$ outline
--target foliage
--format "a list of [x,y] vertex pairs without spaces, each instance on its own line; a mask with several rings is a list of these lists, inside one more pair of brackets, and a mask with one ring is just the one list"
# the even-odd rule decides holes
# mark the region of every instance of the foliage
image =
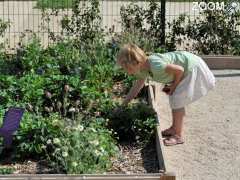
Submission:
[[[112,117],[110,112],[119,103],[112,100],[116,95],[112,88],[116,81],[121,81],[128,85],[132,83],[132,78],[127,78],[126,74],[115,67],[115,56],[117,51],[117,47],[110,43],[105,43],[102,39],[89,44],[89,49],[78,49],[75,45],[76,41],[71,40],[67,41],[59,42],[45,49],[40,45],[38,39],[34,39],[28,43],[21,45],[16,53],[10,57],[6,56],[6,60],[13,58],[12,62],[18,62],[18,70],[14,76],[4,75],[0,75],[0,86],[1,90],[0,94],[1,112],[4,112],[6,108],[13,105],[25,107],[27,110],[24,115],[19,129],[16,135],[15,142],[17,149],[17,157],[21,159],[34,156],[48,159],[50,163],[58,172],[75,173],[98,173],[106,171],[111,165],[110,158],[116,155],[117,149],[113,137],[116,137],[113,130],[107,130],[109,118],[112,122],[120,119]],[[138,129],[135,135],[139,135],[143,138],[149,138],[145,131],[139,131],[140,128],[144,129],[149,129],[154,123],[150,118],[142,123],[142,115],[134,119],[134,124]]]
[[238,55],[239,57],[240,53],[240,35],[238,35],[238,37],[232,41],[232,44],[233,48],[231,50],[233,55]]
[[[112,111],[119,103],[113,100],[116,96],[119,96],[119,91],[114,91],[113,86],[117,83],[121,82],[125,86],[130,87],[135,77],[128,77],[124,72],[119,70],[115,65],[116,54],[120,46],[119,41],[114,40],[107,42],[100,26],[99,5],[99,1],[93,0],[84,3],[83,8],[79,8],[80,4],[80,0],[76,0],[73,4],[73,17],[65,17],[62,23],[64,33],[68,35],[68,38],[51,36],[55,43],[46,48],[42,47],[40,42],[35,36],[27,43],[20,43],[15,55],[8,55],[4,52],[0,55],[1,59],[0,78],[0,105],[1,118],[5,110],[10,106],[20,106],[26,108],[22,121],[14,139],[14,142],[17,148],[17,157],[21,159],[29,157],[36,157],[48,159],[50,163],[58,172],[75,173],[101,173],[107,170],[111,165],[111,157],[115,156],[118,152],[115,138],[132,133],[133,139],[139,141],[145,142],[152,136],[155,124],[152,111],[146,105],[132,105],[125,109],[120,116],[113,115]],[[154,46],[150,43],[144,47],[148,50],[153,50]],[[44,13],[48,11],[43,9]],[[153,21],[148,21],[153,24]]]
[[239,26],[240,14],[239,12],[233,13],[227,13],[224,11],[217,10],[211,11],[212,10],[200,11],[200,15],[193,20],[190,20],[190,16],[186,16],[185,14],[180,15],[179,18],[175,19],[171,22],[168,22],[168,26],[170,30],[166,35],[166,44],[161,44],[160,40],[162,35],[161,28],[161,5],[156,2],[153,0],[149,2],[149,7],[142,7],[135,3],[131,3],[128,7],[121,6],[121,15],[123,31],[117,39],[117,41],[122,40],[121,42],[132,42],[138,45],[143,49],[147,51],[164,52],[164,47],[168,51],[173,51],[182,48],[181,45],[187,46],[185,50],[193,51],[200,54],[230,54],[239,55]]
[[127,138],[129,139],[134,138],[131,140],[140,142],[143,144],[149,141],[149,140],[152,136],[154,133],[154,128],[156,123],[155,120],[154,116],[154,112],[151,107],[147,106],[144,102],[139,103],[141,104],[134,104],[125,108],[121,109],[118,113],[114,114],[110,114],[110,119],[109,126],[115,131],[116,131],[120,139],[120,140],[124,140]]
[[169,23],[169,28],[171,28],[171,32],[168,36],[167,46],[169,50],[175,50],[177,45],[180,45],[187,40],[189,43],[187,45],[191,51],[195,51],[200,54],[231,54],[229,53],[237,54],[238,44],[240,37],[240,33],[238,29],[239,27],[240,13],[229,14],[222,11],[201,11],[202,18],[198,17],[192,21],[191,21],[189,16],[182,15],[171,23]]
[[66,15],[61,22],[63,30],[67,35],[73,36],[75,41],[77,41],[78,46],[81,48],[82,44],[87,45],[88,42],[92,42],[97,38],[102,38],[101,19],[99,7],[99,0],[95,0],[85,1],[81,2],[81,0],[76,0],[74,3],[73,10],[72,8],[73,14],[70,19],[67,15]]
[[161,5],[154,0],[150,0],[149,2],[149,6],[147,7],[142,7],[136,4],[137,3],[131,3],[128,7],[122,6],[120,11],[121,17],[122,26],[124,34],[124,35],[129,34],[132,36],[136,36],[139,37],[139,43],[137,43],[140,47],[144,47],[144,45],[148,45],[147,51],[162,47],[164,46],[160,40],[162,36],[162,30],[161,32],[162,27],[161,22],[160,16],[161,18]]
[[0,167],[0,173],[1,175],[8,174],[13,174],[13,173],[15,169],[12,167]]
[[9,27],[10,23],[8,22],[6,22],[1,19],[0,20],[0,37],[4,35],[5,30]]
[[56,9],[54,8],[59,9],[72,8],[73,4],[74,4],[74,0],[38,0],[37,3],[36,7],[40,9],[44,9],[49,8]]
[[35,116],[35,115],[29,113],[25,113],[21,126],[17,134],[18,146],[18,157],[22,159],[27,157],[38,156],[47,158],[57,172],[78,173],[92,173],[103,172],[111,166],[110,157],[114,156],[117,151],[117,148],[112,138],[111,134],[112,132],[106,129],[104,125],[106,121],[101,118],[87,119],[92,123],[88,124],[84,124],[82,119],[73,120],[71,119],[62,119],[58,114],[52,114],[48,117]]
[[[3,37],[6,30],[10,25],[10,22],[8,21],[6,22],[1,19],[0,20],[0,38]],[[1,59],[3,58],[3,54],[2,50],[4,46],[4,44],[0,42],[0,66],[1,64]]]
[[112,132],[108,130],[104,127],[106,121],[101,118],[94,118],[92,122],[88,126],[74,125],[76,126],[68,130],[67,137],[63,140],[60,141],[59,147],[66,147],[65,152],[68,151],[67,155],[62,152],[64,160],[60,157],[58,157],[58,161],[61,161],[67,168],[67,173],[103,173],[107,169],[111,167],[111,163],[110,158],[118,152],[118,148],[113,141],[111,135]]

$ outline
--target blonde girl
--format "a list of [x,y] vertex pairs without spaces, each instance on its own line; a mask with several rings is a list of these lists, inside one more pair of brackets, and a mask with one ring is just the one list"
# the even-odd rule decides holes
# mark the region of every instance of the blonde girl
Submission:
[[208,91],[214,88],[215,84],[215,78],[214,76],[205,63],[200,57],[191,53],[184,51],[175,51],[161,54],[157,53],[147,56],[144,51],[134,44],[126,44],[121,48],[117,57],[117,64],[121,66],[129,75],[133,75],[138,78],[124,100],[122,105],[127,105],[139,92],[144,85],[144,83],[147,78],[165,84],[163,91],[169,95],[169,101],[172,112],[172,126],[162,132],[162,135],[167,138],[164,140],[164,144],[170,146],[185,143],[182,136],[183,126],[183,121],[185,114],[185,106],[195,101],[201,97],[207,94]]

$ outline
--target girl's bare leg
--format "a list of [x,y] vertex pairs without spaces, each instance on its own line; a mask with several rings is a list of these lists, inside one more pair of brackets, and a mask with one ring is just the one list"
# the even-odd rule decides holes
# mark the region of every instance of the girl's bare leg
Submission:
[[173,122],[172,127],[174,130],[176,135],[180,137],[182,137],[183,125],[183,119],[185,115],[185,108],[183,107],[184,108],[176,109],[172,109],[172,116]]
[[172,118],[173,120],[171,128],[170,128],[172,132],[171,136],[165,139],[164,138],[164,143],[166,146],[170,146],[179,144],[183,144],[184,142],[182,138],[183,124],[183,119],[185,115],[185,109],[183,108],[179,108],[181,109],[173,109],[172,112]]

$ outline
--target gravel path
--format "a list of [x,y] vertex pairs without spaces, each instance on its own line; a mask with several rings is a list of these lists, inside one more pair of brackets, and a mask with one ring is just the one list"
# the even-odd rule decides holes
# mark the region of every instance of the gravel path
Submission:
[[[187,115],[184,124],[184,132],[185,144],[172,147],[164,147],[166,168],[170,172],[175,172],[177,176],[177,180],[214,180],[218,179],[231,180],[235,180],[240,179],[240,118],[240,70],[215,70],[213,72],[216,78],[216,88],[198,101],[188,106],[186,110]],[[171,123],[171,112],[168,103],[168,97],[161,92],[161,105],[160,109],[161,115],[161,129],[167,128]]]

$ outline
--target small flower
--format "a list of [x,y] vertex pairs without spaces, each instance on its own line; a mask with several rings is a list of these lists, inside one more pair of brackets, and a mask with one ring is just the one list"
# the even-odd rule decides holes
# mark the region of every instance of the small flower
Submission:
[[100,116],[102,114],[98,111],[96,111],[95,114],[95,116]]
[[75,112],[77,110],[75,108],[71,107],[69,110],[69,112]]
[[67,157],[68,155],[68,153],[67,152],[63,152],[62,155],[63,157]]
[[78,125],[76,129],[77,131],[78,129],[81,133],[84,129],[84,127],[80,125]]
[[99,141],[97,140],[92,140],[94,141],[89,141],[89,143],[95,145],[95,146],[99,145]]
[[60,144],[60,142],[61,142],[59,138],[54,138],[53,141],[54,144]]
[[77,162],[72,162],[72,166],[75,167],[78,165]]
[[53,107],[49,107],[50,112],[52,112],[53,111]]
[[49,138],[47,141],[47,144],[51,144],[52,142],[51,138],[50,140]]
[[62,106],[62,104],[59,100],[57,103],[57,107],[59,110]]
[[92,132],[97,132],[94,128],[90,128],[90,130],[94,131]]
[[55,151],[55,153],[60,151],[60,148],[56,148]]
[[66,131],[70,131],[71,129],[72,128],[68,126],[66,127],[65,128]]
[[44,109],[46,112],[50,112],[51,111],[49,107],[44,107]]
[[54,126],[58,125],[58,119],[54,119],[52,122]]
[[52,95],[49,91],[45,91],[45,95],[47,98],[51,98],[52,96]]
[[97,156],[101,156],[103,154],[97,150],[94,151],[94,152]]
[[101,152],[104,153],[105,151],[103,147],[100,147]]

